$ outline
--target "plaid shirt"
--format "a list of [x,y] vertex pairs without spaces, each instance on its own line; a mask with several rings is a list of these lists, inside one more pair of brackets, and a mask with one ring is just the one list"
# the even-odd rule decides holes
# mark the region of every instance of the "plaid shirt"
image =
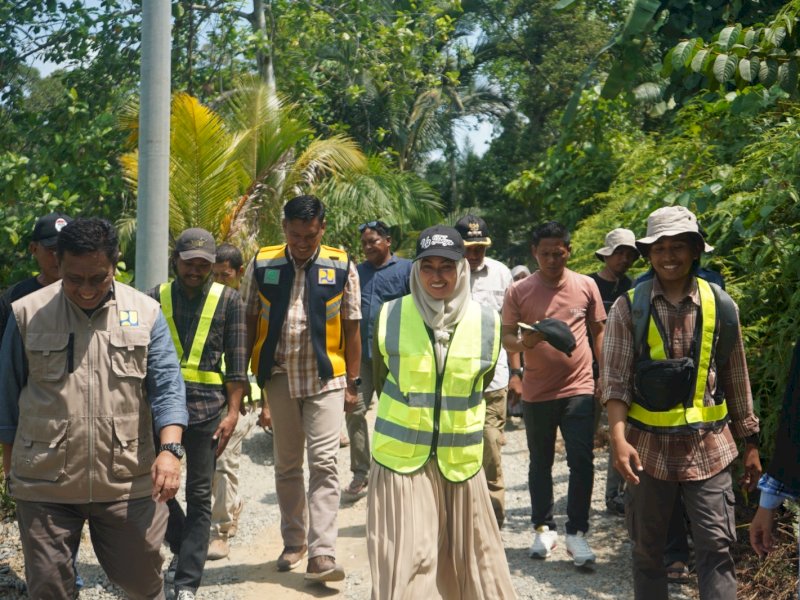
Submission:
[[[671,481],[690,481],[706,479],[720,472],[734,460],[738,453],[733,436],[742,439],[759,432],[759,422],[753,411],[750,386],[740,329],[728,362],[718,374],[713,364],[709,370],[704,402],[711,405],[718,384],[724,391],[731,423],[717,430],[693,431],[689,433],[654,433],[643,430],[628,423],[626,427],[626,439],[638,452],[645,471],[654,478]],[[629,407],[632,401],[635,360],[632,318],[628,298],[620,297],[610,311],[606,325],[600,385],[604,404],[610,399],[623,400]],[[690,291],[676,307],[666,300],[657,277],[653,284],[652,304],[668,335],[667,345],[673,358],[680,358],[689,354],[700,302],[697,284],[694,280]]]
[[[287,313],[276,349],[273,373],[287,373],[290,397],[295,398],[308,397],[321,393],[346,388],[346,375],[324,380],[319,379],[317,360],[312,346],[308,316],[308,306],[305,293],[306,265],[316,257],[312,258],[300,265],[293,261],[295,272]],[[355,265],[350,261],[348,277],[344,287],[341,308],[341,319],[346,320],[361,320],[360,285]],[[249,263],[240,286],[240,290],[248,316],[260,315],[261,307],[257,284],[254,278],[254,260]]]
[[[215,311],[198,368],[204,371],[220,371],[223,353],[225,357],[224,382],[247,381],[246,328],[241,298],[238,292],[232,288],[225,286]],[[192,299],[188,297],[179,281],[175,280],[172,287],[173,319],[186,357],[191,350],[199,317],[213,280],[210,276],[201,293]],[[186,382],[186,395],[190,426],[215,418],[226,402],[225,387]],[[159,285],[146,292],[160,303]]]

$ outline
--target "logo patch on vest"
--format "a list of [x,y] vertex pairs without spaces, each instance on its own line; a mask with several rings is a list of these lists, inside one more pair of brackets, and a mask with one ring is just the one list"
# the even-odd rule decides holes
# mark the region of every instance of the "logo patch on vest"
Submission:
[[276,269],[266,269],[264,273],[263,282],[264,284],[273,285],[278,285],[280,278],[280,271]]
[[120,326],[125,327],[136,327],[139,325],[138,316],[138,311],[134,310],[121,310],[119,312]]
[[335,268],[320,268],[318,272],[318,285],[335,285]]

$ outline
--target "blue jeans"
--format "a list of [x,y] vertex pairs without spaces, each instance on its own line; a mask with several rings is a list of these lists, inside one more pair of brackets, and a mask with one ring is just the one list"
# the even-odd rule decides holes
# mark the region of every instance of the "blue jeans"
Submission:
[[184,430],[182,441],[186,451],[186,497],[187,509],[185,514],[179,503],[174,499],[168,501],[170,515],[165,539],[169,545],[172,552],[179,555],[174,584],[176,590],[189,590],[194,592],[199,588],[207,555],[210,536],[212,485],[216,462],[215,454],[217,443],[212,438],[220,422],[220,415],[206,422],[190,425]]
[[593,479],[593,445],[595,404],[592,394],[587,394],[554,400],[537,402],[522,402],[530,460],[528,482],[532,509],[531,520],[535,528],[546,525],[552,530],[556,529],[553,513],[554,504],[552,470],[555,452],[556,430],[560,429],[564,441],[570,474],[567,501],[567,521],[565,527],[567,534],[588,531]]

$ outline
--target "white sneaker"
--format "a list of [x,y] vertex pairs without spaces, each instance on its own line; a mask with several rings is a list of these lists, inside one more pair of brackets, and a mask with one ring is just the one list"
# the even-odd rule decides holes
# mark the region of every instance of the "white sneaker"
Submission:
[[177,600],[195,600],[195,593],[189,590],[180,590],[177,594]]
[[553,548],[556,547],[558,535],[555,530],[551,531],[548,526],[544,525],[536,528],[533,542],[529,550],[529,556],[532,558],[546,558],[550,556]]
[[586,541],[584,532],[578,532],[575,534],[566,534],[566,548],[567,552],[573,559],[575,566],[579,567],[584,566],[588,563],[594,563],[596,560],[596,556]]

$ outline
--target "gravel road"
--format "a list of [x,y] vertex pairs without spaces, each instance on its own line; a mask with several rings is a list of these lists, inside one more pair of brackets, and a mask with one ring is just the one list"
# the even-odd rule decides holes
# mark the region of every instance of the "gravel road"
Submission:
[[[246,503],[241,517],[239,533],[231,542],[231,555],[226,559],[207,563],[203,584],[196,597],[203,600],[279,598],[283,599],[340,597],[356,600],[369,599],[370,579],[365,539],[366,498],[353,503],[343,502],[339,520],[338,560],[347,569],[346,581],[326,587],[305,586],[302,569],[291,573],[276,573],[275,561],[282,548],[278,525],[279,516],[276,502],[271,437],[256,427],[244,442],[241,472],[241,491]],[[549,560],[531,560],[526,552],[532,540],[527,483],[528,457],[524,430],[519,419],[508,423],[503,459],[507,490],[507,518],[502,534],[514,583],[519,599],[548,600],[554,599],[597,600],[632,598],[630,567],[630,549],[622,518],[606,515],[603,497],[608,452],[603,448],[596,450],[594,489],[589,540],[599,560],[593,570],[580,570],[574,567],[564,548],[563,537]],[[16,522],[8,521],[0,529],[0,597],[10,599],[27,598],[22,580],[24,572]],[[125,597],[108,582],[98,565],[85,529],[77,568],[87,583],[79,597],[84,600],[118,599]],[[568,472],[563,451],[558,451],[554,471],[556,521],[561,532],[565,518]],[[684,585],[671,588],[672,600],[696,599],[695,586]],[[341,485],[350,483],[349,452],[345,447],[340,454]],[[170,558],[165,546],[165,566]]]

